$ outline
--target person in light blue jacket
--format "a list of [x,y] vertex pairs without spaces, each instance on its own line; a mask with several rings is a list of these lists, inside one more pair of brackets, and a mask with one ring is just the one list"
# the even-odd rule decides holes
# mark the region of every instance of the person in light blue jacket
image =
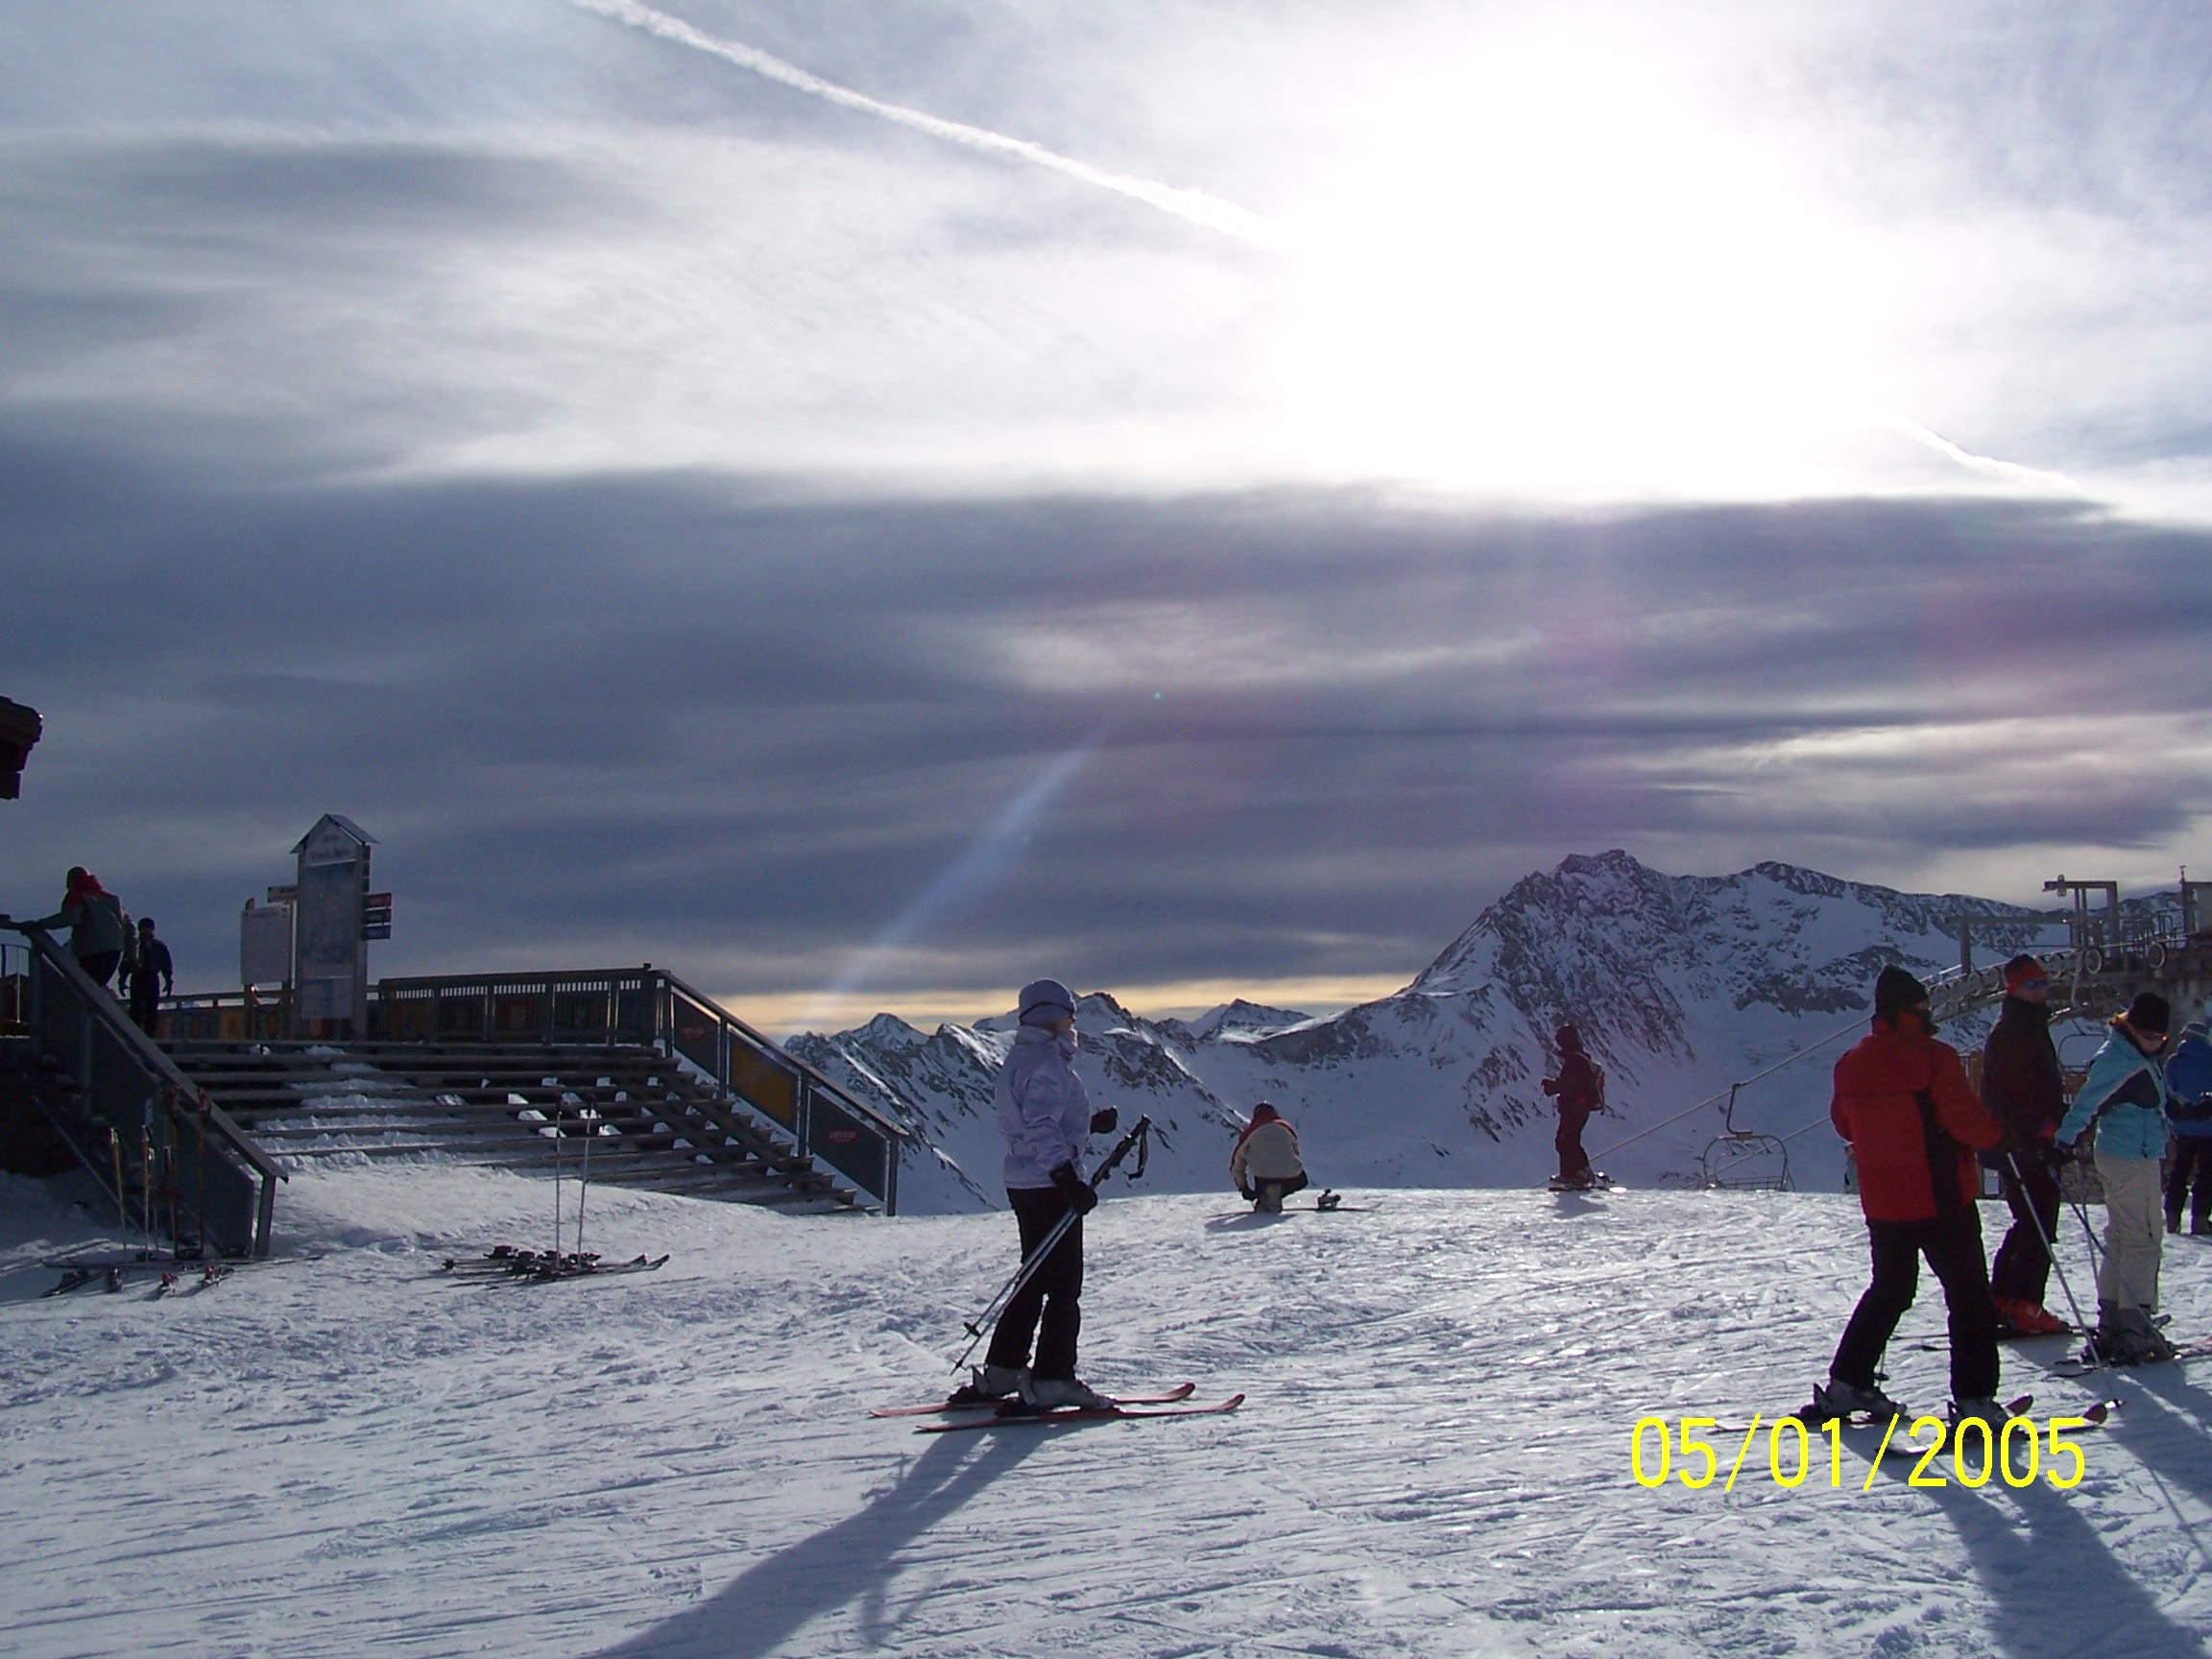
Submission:
[[2104,1189],[2107,1214],[2106,1251],[2099,1272],[2099,1322],[2091,1340],[2102,1357],[2114,1364],[2171,1359],[2175,1349],[2151,1321],[2157,1309],[2163,1237],[2159,1174],[2168,1136],[2166,1077],[2158,1058],[2167,1045],[2171,1009],[2163,998],[2146,991],[2135,998],[2127,1012],[2110,1020],[2110,1036],[2093,1058],[2085,1079],[2057,1132],[2058,1142],[2080,1151],[2094,1139],[2094,1161]]
[[1004,1399],[1017,1392],[1031,1409],[1096,1408],[1109,1404],[1075,1376],[1083,1266],[1082,1218],[1097,1204],[1095,1190],[1082,1173],[1089,1135],[1116,1129],[1118,1116],[1112,1107],[1094,1113],[1071,1062],[1077,1050],[1074,997],[1062,982],[1043,978],[1023,988],[1020,998],[1018,1030],[995,1087],[996,1119],[1007,1144],[1003,1174],[1019,1229],[1022,1258],[1026,1262],[1070,1213],[1072,1222],[1028,1282],[1009,1300],[995,1328],[984,1364],[953,1398],[961,1403]]
[[[2212,1046],[2206,1022],[2200,1019],[2185,1024],[2179,1044],[2164,1070],[2169,1097],[2167,1110],[2175,1139],[2175,1156],[2166,1186],[2166,1230],[2178,1233],[2185,1203],[2191,1211],[2190,1232],[2194,1236],[2212,1235]],[[2189,1204],[2192,1180],[2195,1188],[2194,1202]]]

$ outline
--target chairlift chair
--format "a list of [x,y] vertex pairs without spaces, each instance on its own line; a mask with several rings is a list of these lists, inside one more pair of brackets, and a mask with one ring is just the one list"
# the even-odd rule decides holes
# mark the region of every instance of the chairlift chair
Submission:
[[1732,1085],[1723,1108],[1724,1133],[1708,1143],[1700,1160],[1701,1185],[1707,1189],[1793,1191],[1787,1146],[1781,1138],[1767,1133],[1736,1128],[1732,1114],[1741,1083]]

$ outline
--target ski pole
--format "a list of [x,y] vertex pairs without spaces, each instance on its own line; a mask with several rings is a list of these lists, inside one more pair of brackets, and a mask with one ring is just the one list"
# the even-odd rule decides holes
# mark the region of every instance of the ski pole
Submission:
[[[965,1367],[975,1347],[1005,1306],[1034,1275],[1078,1218],[1070,1208],[975,1319],[963,1325],[972,1339],[953,1363],[955,1373]],[[1138,1167],[1131,1178],[1142,1176],[1148,1161],[1148,1135],[1152,1120],[1142,1115],[1092,1176],[1089,1184],[1094,1192],[1134,1145],[1142,1144]]]
[[562,1159],[560,1108],[556,1103],[553,1118],[555,1215],[553,1262],[557,1267],[561,1258],[562,1229],[561,1216],[561,1166]]
[[118,1205],[119,1225],[122,1245],[128,1249],[130,1229],[125,1192],[121,1142],[118,1131],[111,1126],[109,1132],[115,1193]]
[[577,1255],[580,1262],[583,1257],[585,1240],[585,1207],[588,1195],[589,1152],[592,1141],[597,1135],[596,1111],[587,1110],[582,1118],[586,1130],[585,1146],[583,1150],[578,1209],[578,1244]]
[[142,1109],[142,1117],[140,1136],[141,1214],[143,1243],[142,1258],[154,1253],[154,1180],[152,1165],[152,1146],[149,1127]]
[[[2058,1258],[2052,1236],[2044,1227],[2014,1154],[2008,1150],[2005,1155],[2023,1203],[2053,1269],[2056,1272],[2078,1330],[2086,1335],[2090,1329],[2083,1319],[2081,1310]],[[2092,1339],[2087,1345],[2095,1366],[2102,1367],[2104,1363]]]

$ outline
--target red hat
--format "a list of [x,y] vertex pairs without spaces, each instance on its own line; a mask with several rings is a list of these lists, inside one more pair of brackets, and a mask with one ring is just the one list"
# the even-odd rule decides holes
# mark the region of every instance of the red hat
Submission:
[[2006,990],[2009,993],[2018,991],[2028,980],[2047,978],[2043,963],[2033,956],[2022,954],[2006,963],[2004,980]]

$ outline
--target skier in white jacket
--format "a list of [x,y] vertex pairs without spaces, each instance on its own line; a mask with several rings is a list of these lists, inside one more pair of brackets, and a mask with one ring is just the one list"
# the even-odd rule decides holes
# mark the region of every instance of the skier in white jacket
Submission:
[[1082,1169],[1089,1134],[1112,1132],[1118,1117],[1112,1107],[1094,1113],[1071,1062],[1076,1049],[1074,997],[1059,980],[1042,979],[1022,988],[1015,1044],[1002,1067],[995,1090],[996,1118],[1007,1143],[1004,1175],[1025,1262],[1070,1211],[1076,1218],[1026,1284],[1008,1301],[996,1326],[984,1364],[955,1399],[1002,1400],[1016,1393],[1032,1408],[1096,1407],[1107,1403],[1075,1376],[1083,1262],[1082,1218],[1098,1201]]

